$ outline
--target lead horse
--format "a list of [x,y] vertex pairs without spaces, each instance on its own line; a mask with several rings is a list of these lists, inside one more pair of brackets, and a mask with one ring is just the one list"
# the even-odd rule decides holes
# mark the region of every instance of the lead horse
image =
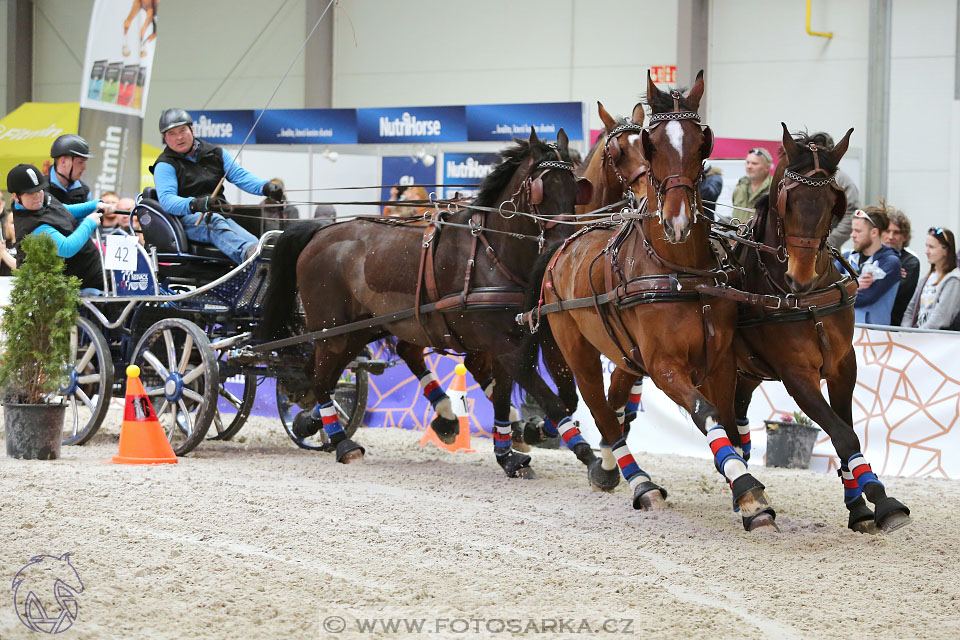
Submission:
[[[590,186],[574,176],[565,133],[560,129],[555,146],[541,142],[534,133],[503,153],[504,161],[484,180],[473,206],[451,214],[435,215],[427,228],[396,219],[366,218],[320,228],[304,224],[287,230],[277,242],[265,304],[262,338],[270,340],[286,334],[300,293],[308,333],[354,323],[369,325],[316,341],[314,359],[305,369],[313,380],[317,397],[327,399],[345,367],[369,342],[390,335],[419,349],[434,347],[493,355],[496,460],[509,477],[531,477],[530,458],[513,450],[509,398],[515,380],[536,398],[567,434],[576,430],[573,450],[587,464],[595,457],[567,416],[566,407],[539,376],[518,366],[522,332],[513,319],[523,300],[524,288],[517,284],[526,280],[543,244],[567,235],[571,228],[557,223],[572,213],[579,193]],[[364,449],[344,435],[331,400],[318,405],[312,425],[315,433],[322,426],[339,462],[361,459]],[[439,436],[451,442],[458,426],[452,415],[434,423]],[[405,310],[417,310],[404,317],[391,317]]]
[[[539,296],[528,297],[533,327],[542,316],[540,332],[555,340],[576,378],[577,384],[604,440],[613,444],[611,452],[590,469],[593,484],[608,487],[617,465],[633,491],[634,508],[661,508],[666,494],[636,463],[627,446],[616,412],[608,405],[604,391],[600,354],[636,376],[647,374],[673,401],[687,410],[700,430],[707,436],[718,470],[729,482],[746,529],[776,529],[774,513],[759,482],[747,471],[746,463],[730,442],[737,437],[733,404],[736,370],[732,344],[736,321],[736,304],[728,300],[704,298],[695,286],[725,283],[732,273],[717,261],[709,240],[709,221],[703,214],[698,189],[702,176],[702,162],[711,152],[713,135],[696,114],[705,88],[701,71],[689,93],[659,91],[648,74],[646,103],[651,107],[650,126],[635,133],[647,165],[645,185],[648,203],[657,208],[617,227],[596,227],[574,235],[537,267],[543,276]],[[526,351],[529,366],[538,341],[529,340]]]

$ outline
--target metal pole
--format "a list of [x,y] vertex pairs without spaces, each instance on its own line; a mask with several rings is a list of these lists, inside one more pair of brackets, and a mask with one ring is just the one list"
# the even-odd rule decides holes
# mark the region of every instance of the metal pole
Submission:
[[889,129],[890,64],[892,13],[892,0],[870,0],[868,50],[867,119],[866,154],[863,204],[874,202],[879,198],[886,195],[888,166],[887,162]]
[[5,112],[11,112],[25,102],[32,101],[33,75],[34,16],[34,8],[32,0],[8,0],[7,5],[6,77],[7,89]]

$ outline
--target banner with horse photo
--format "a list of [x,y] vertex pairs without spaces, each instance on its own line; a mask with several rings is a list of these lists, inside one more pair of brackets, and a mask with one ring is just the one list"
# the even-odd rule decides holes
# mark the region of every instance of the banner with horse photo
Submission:
[[82,73],[79,133],[90,145],[93,156],[88,162],[88,175],[95,177],[91,188],[94,196],[110,190],[126,194],[137,193],[140,185],[139,156],[142,137],[142,120],[146,107],[157,36],[157,0],[95,0],[92,12]]

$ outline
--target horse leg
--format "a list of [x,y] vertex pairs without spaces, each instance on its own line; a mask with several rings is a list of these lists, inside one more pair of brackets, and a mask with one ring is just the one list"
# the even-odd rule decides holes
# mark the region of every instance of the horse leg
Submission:
[[618,367],[612,374],[610,387],[607,394],[609,405],[616,411],[618,419],[623,427],[623,435],[628,436],[631,422],[637,417],[642,396],[643,376],[638,376]]
[[[493,403],[493,391],[495,387],[495,381],[493,375],[493,359],[486,352],[472,351],[465,354],[464,364],[489,400]],[[518,451],[529,452],[529,447],[522,439],[522,430],[520,410],[510,403],[509,419],[512,429],[513,448]]]
[[674,358],[661,357],[652,362],[649,371],[651,378],[673,401],[687,410],[698,428],[705,434],[714,457],[715,467],[730,485],[734,503],[740,515],[745,530],[750,531],[761,529],[777,531],[775,520],[776,515],[764,491],[765,487],[747,471],[747,463],[732,445],[729,435],[737,433],[734,423],[733,401],[722,402],[720,409],[707,398],[732,400],[736,376],[736,367],[732,356],[722,358],[714,364],[712,373],[701,385],[702,393],[693,384],[688,363]]
[[[875,475],[861,452],[861,444],[852,426],[852,401],[856,378],[856,355],[851,349],[839,364],[838,373],[827,380],[831,411],[836,420],[826,422],[813,418],[829,435],[841,461],[839,472],[844,488],[844,500],[849,512],[848,527],[857,531],[872,533],[876,528],[889,532],[910,523],[909,509],[894,498],[886,496],[885,489]],[[876,507],[876,513],[872,512],[863,500],[864,493]],[[823,400],[818,388],[818,400]],[[812,419],[814,414],[804,409]]]
[[493,361],[492,366],[495,382],[492,392],[492,399],[494,407],[494,451],[497,462],[509,478],[518,477],[528,479],[533,479],[537,476],[530,467],[531,457],[512,449],[512,427],[510,419],[511,410],[510,399],[513,381],[504,368],[499,362]]
[[[321,401],[312,413],[312,425],[321,424],[328,439],[323,450],[335,452],[337,461],[346,464],[361,460],[366,452],[363,447],[348,438],[340,423],[334,403],[334,396],[337,382],[347,366],[362,350],[367,342],[366,337],[354,336],[347,336],[317,342],[315,349],[314,383],[316,396]],[[298,433],[295,424],[295,433],[302,438],[314,434],[320,429],[314,428],[311,434]]]
[[739,435],[739,450],[745,461],[749,461],[752,447],[747,412],[754,392],[760,384],[759,380],[738,375],[737,379],[734,403],[736,418],[736,423]]
[[410,370],[418,378],[421,391],[431,404],[436,414],[430,425],[440,440],[446,444],[454,444],[459,430],[459,420],[452,410],[451,401],[434,374],[426,365],[423,348],[411,343],[399,340],[396,347],[397,354],[404,360]]

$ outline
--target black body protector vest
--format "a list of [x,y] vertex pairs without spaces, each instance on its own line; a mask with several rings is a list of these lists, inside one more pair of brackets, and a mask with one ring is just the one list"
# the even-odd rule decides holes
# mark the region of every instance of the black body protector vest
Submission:
[[81,182],[79,187],[75,187],[67,191],[56,184],[51,180],[46,191],[60,202],[64,204],[78,204],[90,201],[90,188],[85,184]]
[[221,147],[197,139],[198,145],[196,153],[196,162],[187,159],[185,155],[175,152],[166,146],[156,162],[149,168],[153,174],[156,164],[166,162],[174,167],[178,184],[178,196],[185,197],[197,197],[211,194],[225,174],[223,166],[223,152]]
[[[21,245],[22,239],[42,225],[49,225],[65,236],[69,236],[75,231],[82,221],[77,219],[56,199],[46,195],[44,205],[36,212],[18,208],[14,208],[14,223],[16,236],[17,260],[18,268],[26,257]],[[81,288],[103,289],[103,270],[99,252],[92,238],[87,240],[81,249],[73,256],[65,259],[65,274],[78,277],[81,281]]]

